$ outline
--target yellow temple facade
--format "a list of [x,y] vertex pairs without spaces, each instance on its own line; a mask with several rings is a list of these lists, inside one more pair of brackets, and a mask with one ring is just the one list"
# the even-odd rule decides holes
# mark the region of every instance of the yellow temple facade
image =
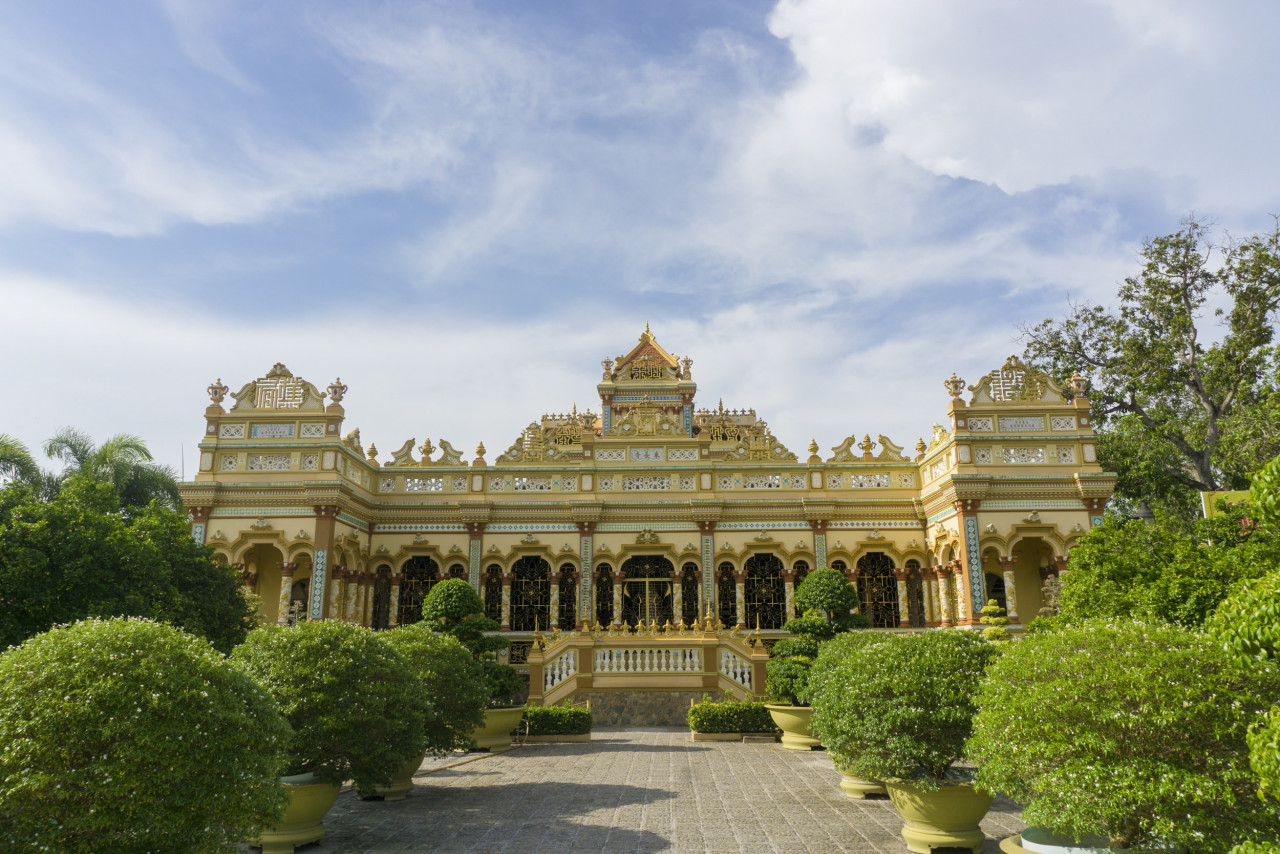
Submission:
[[410,438],[387,456],[346,425],[345,386],[338,379],[323,390],[279,365],[233,392],[219,380],[210,386],[198,476],[181,487],[195,537],[240,571],[259,598],[262,620],[339,619],[379,628],[417,621],[430,586],[447,577],[469,580],[513,642],[512,663],[543,658],[534,634],[667,632],[714,624],[731,635],[778,632],[793,612],[794,587],[816,566],[844,571],[859,589],[862,612],[885,631],[975,625],[986,599],[997,598],[1017,625],[1037,615],[1044,580],[1065,571],[1073,542],[1099,520],[1116,479],[1098,466],[1089,403],[1077,378],[1068,390],[1012,358],[971,385],[952,374],[939,407],[942,420],[910,453],[887,438],[851,435],[824,456],[812,441],[803,458],[783,444],[754,410],[698,407],[691,360],[667,353],[647,328],[629,353],[600,363],[599,410],[540,416],[492,460],[481,444],[469,460],[448,441]]

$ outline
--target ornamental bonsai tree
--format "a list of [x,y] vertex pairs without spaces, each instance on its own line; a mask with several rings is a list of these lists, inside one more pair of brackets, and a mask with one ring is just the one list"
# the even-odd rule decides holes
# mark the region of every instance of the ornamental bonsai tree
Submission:
[[969,756],[980,765],[977,781],[982,789],[1004,793],[1023,804],[1023,819],[1078,840],[1097,833],[1109,838],[1113,848],[1128,848],[1147,844],[1184,845],[1197,851],[1219,851],[1248,836],[1276,839],[1280,829],[1277,810],[1259,800],[1257,779],[1250,771],[1246,732],[1280,693],[1280,671],[1273,660],[1254,660],[1248,668],[1238,666],[1219,641],[1199,631],[1156,622],[1090,620],[1058,631],[1031,636],[1013,646],[992,666],[980,694]]
[[426,702],[424,722],[427,754],[438,755],[469,747],[474,728],[482,723],[490,692],[481,663],[454,637],[435,633],[428,624],[421,622],[391,630],[380,637],[404,658],[410,670],[423,684]]
[[223,851],[279,820],[287,799],[279,779],[291,730],[263,688],[229,664],[207,643],[166,624],[133,618],[85,621],[56,627],[0,654],[0,802],[0,848],[10,851]]
[[907,782],[922,790],[933,790],[950,781],[963,781],[967,776],[952,767],[963,757],[965,742],[970,734],[976,695],[988,663],[997,655],[992,645],[968,631],[936,631],[897,637],[883,643],[864,643],[837,661],[823,661],[821,689],[811,692],[814,726],[837,766],[858,778],[871,780],[892,779]]
[[981,610],[982,616],[980,620],[981,624],[987,627],[982,630],[982,635],[987,641],[1000,643],[1007,642],[1012,638],[1010,632],[1007,628],[1011,621],[1005,614],[1005,609],[1001,607],[996,599],[990,599]]
[[827,568],[819,568],[807,576],[797,588],[794,599],[796,608],[804,615],[787,621],[782,628],[794,636],[778,641],[773,647],[767,667],[766,690],[771,702],[795,706],[808,706],[807,691],[810,669],[822,643],[851,628],[870,625],[866,618],[850,613],[859,600],[855,589],[840,571]]
[[489,708],[504,708],[519,705],[521,696],[527,687],[523,677],[511,666],[496,661],[497,652],[510,646],[510,641],[503,637],[487,633],[496,632],[500,627],[498,623],[484,615],[484,603],[469,583],[461,579],[447,579],[433,586],[423,606],[423,622],[441,632],[457,639],[482,666],[489,689]]
[[426,688],[403,657],[368,629],[336,621],[304,621],[292,627],[267,626],[256,629],[232,654],[231,660],[255,679],[274,697],[294,731],[288,750],[287,775],[313,774],[318,781],[337,785],[351,779],[358,790],[367,791],[388,783],[395,772],[414,756],[422,757],[426,744]]

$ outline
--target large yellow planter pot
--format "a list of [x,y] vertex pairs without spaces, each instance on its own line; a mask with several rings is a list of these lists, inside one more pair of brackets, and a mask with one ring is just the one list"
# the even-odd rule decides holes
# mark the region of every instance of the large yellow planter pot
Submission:
[[422,765],[423,757],[418,757],[408,761],[392,776],[390,784],[386,786],[379,786],[375,787],[375,793],[386,801],[396,801],[404,799],[413,786],[412,778]]
[[859,779],[841,771],[842,778],[840,787],[849,798],[864,799],[870,795],[887,795],[885,784],[880,781]]
[[523,715],[525,706],[495,709],[491,708],[486,710],[484,723],[475,730],[474,737],[477,747],[492,752],[501,752],[510,749],[512,745],[511,733],[519,723]]
[[932,849],[942,847],[967,847],[976,853],[981,851],[985,837],[979,826],[992,801],[991,795],[979,792],[971,785],[963,784],[945,785],[934,791],[923,791],[907,783],[886,781],[885,785],[892,802],[904,819],[902,834],[910,850],[919,854],[928,854]]
[[796,750],[810,750],[820,748],[822,743],[810,734],[811,707],[774,704],[764,704],[775,724],[782,730],[781,743],[786,748]]
[[[314,777],[308,774],[293,778],[285,778],[284,783],[290,798],[284,819],[280,825],[263,832],[260,838],[251,844],[261,846],[263,854],[292,854],[296,846],[312,843],[321,839],[325,832],[323,819],[335,802],[340,790],[339,785],[314,782]],[[305,778],[309,782],[301,782]]]

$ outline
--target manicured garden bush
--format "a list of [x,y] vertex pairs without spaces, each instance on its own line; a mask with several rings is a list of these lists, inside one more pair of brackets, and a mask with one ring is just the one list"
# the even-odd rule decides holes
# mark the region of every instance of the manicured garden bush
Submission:
[[293,729],[286,774],[313,773],[320,782],[339,784],[350,779],[362,792],[384,784],[408,761],[426,752],[425,709],[428,703],[425,687],[404,658],[370,630],[337,621],[305,622],[289,627],[268,626],[257,629],[232,654],[232,661],[253,677],[273,696]]
[[421,622],[397,628],[381,635],[382,639],[404,658],[412,673],[421,680],[426,692],[425,727],[427,753],[438,755],[471,746],[473,730],[483,722],[490,691],[482,666],[455,637],[435,633],[428,624]]
[[763,703],[738,701],[729,698],[715,699],[707,697],[692,706],[687,714],[687,721],[691,731],[705,733],[775,733],[780,732]]
[[816,695],[823,690],[849,690],[846,686],[833,678],[834,672],[841,664],[856,652],[868,646],[889,642],[896,639],[895,635],[878,632],[848,632],[838,635],[822,645],[812,665],[808,679],[806,701],[812,704]]
[[106,851],[202,852],[228,849],[278,820],[287,801],[279,779],[291,731],[267,693],[249,677],[229,665],[207,642],[164,624],[141,619],[94,619],[52,629],[0,654],[0,849],[7,851],[101,852]]
[[998,653],[992,645],[971,632],[950,630],[896,637],[884,643],[866,643],[826,670],[822,689],[813,692],[812,731],[827,748],[836,766],[856,778],[875,780],[892,778],[906,781],[926,790],[937,787],[945,781],[964,778],[951,767],[963,757],[965,742],[971,732],[976,697],[986,666]]
[[1258,800],[1258,781],[1250,771],[1246,731],[1280,693],[1280,670],[1273,661],[1256,661],[1248,668],[1239,667],[1219,642],[1202,633],[1168,624],[1096,620],[1016,642],[991,668],[982,690],[968,756],[979,764],[978,784],[986,790],[1004,793],[1023,804],[1023,820],[1078,838],[1098,832],[1124,848],[1162,842],[1185,845],[1197,851],[1219,851],[1244,838],[1275,839],[1280,830],[1276,810]]
[[551,706],[530,706],[525,710],[524,723],[527,727],[529,736],[555,735],[583,735],[591,733],[593,722],[592,715],[589,709],[580,706],[566,705],[553,705]]
[[797,613],[804,614],[813,611],[828,620],[835,620],[847,616],[859,603],[857,591],[844,575],[838,570],[822,567],[808,574],[796,588],[794,601]]
[[511,666],[499,663],[495,658],[497,652],[510,646],[510,641],[502,637],[484,634],[499,630],[500,626],[497,622],[484,616],[484,603],[469,583],[461,579],[447,579],[433,586],[423,606],[423,621],[440,631],[454,637],[463,644],[482,665],[490,689],[489,708],[501,708],[519,705],[528,688],[525,679]]
[[796,706],[806,706],[810,669],[821,645],[839,633],[863,625],[849,612],[858,602],[857,591],[841,572],[826,568],[819,568],[806,576],[795,592],[795,605],[804,615],[785,622],[783,628],[796,637],[779,640],[771,650],[767,670],[766,691],[772,703]]

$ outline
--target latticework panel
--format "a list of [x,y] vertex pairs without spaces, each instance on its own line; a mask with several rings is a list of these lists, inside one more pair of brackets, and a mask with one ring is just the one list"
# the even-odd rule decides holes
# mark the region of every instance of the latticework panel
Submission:
[[745,624],[748,628],[779,629],[786,620],[785,607],[786,603],[782,561],[774,555],[758,554],[748,559],[745,566],[746,572],[744,591]]
[[862,613],[868,617],[875,628],[896,628],[899,624],[899,599],[892,561],[886,554],[874,552],[865,555],[859,559],[857,585],[862,607]]

